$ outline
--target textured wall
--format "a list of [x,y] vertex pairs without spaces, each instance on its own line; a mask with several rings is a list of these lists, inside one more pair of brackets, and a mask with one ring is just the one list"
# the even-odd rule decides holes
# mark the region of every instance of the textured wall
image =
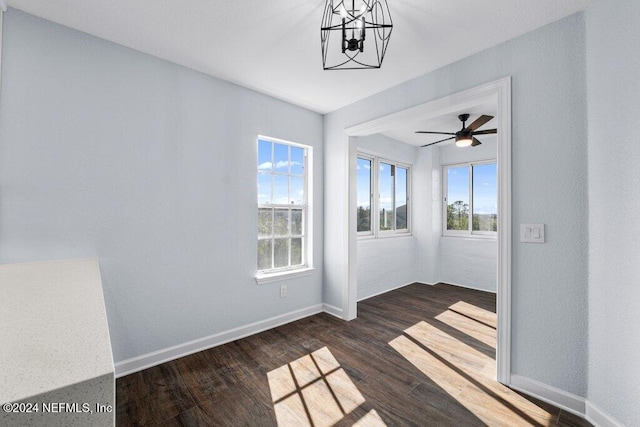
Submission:
[[416,238],[412,236],[408,237],[400,237],[358,240],[358,263],[357,272],[358,278],[357,299],[361,300],[416,281],[416,265],[417,261]]
[[[583,14],[576,14],[393,88],[325,116],[325,157],[328,173],[325,180],[325,301],[341,307],[347,257],[343,250],[345,201],[346,151],[343,146],[342,129],[507,76],[512,76],[513,214],[512,305],[513,309],[512,340],[512,370],[516,373],[579,395],[586,395],[587,341],[587,184],[585,72],[585,30]],[[543,245],[526,245],[519,242],[519,223],[545,222],[548,242]]]
[[[299,309],[322,303],[323,177],[322,116],[260,94],[114,44],[11,9],[5,15],[2,87],[0,108],[0,263],[97,256],[100,261],[115,361],[119,361]],[[258,286],[253,278],[256,268],[256,138],[259,133],[314,146],[315,265],[319,267],[312,276],[289,281],[288,298],[279,298],[279,282]]]
[[640,3],[635,0],[596,1],[586,12],[587,36],[587,72],[589,131],[589,364],[588,400],[627,426],[640,426],[640,362],[640,312],[637,307],[640,300],[640,222],[637,217],[640,210],[640,147],[636,132],[640,125],[640,58],[637,54],[640,49]]
[[496,292],[497,278],[497,241],[493,239],[482,239],[442,236],[440,240],[439,250],[440,258],[440,277],[439,281],[471,288],[483,290],[490,292]]

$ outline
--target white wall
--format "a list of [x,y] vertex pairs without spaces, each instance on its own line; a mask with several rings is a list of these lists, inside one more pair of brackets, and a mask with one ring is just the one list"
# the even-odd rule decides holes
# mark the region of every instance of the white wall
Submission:
[[[587,342],[587,213],[586,158],[585,41],[583,14],[577,14],[385,91],[325,116],[325,160],[328,171],[325,181],[325,302],[341,307],[348,257],[344,251],[346,202],[347,150],[343,145],[342,129],[362,123],[507,76],[512,76],[513,249],[512,270],[512,372],[578,395],[586,396]],[[519,223],[539,222],[547,225],[547,243],[542,245],[520,244],[518,231]]]
[[588,401],[627,426],[640,426],[640,311],[638,307],[640,300],[640,222],[637,217],[640,210],[640,146],[637,135],[640,124],[640,52],[640,3],[636,0],[595,1],[586,11],[587,37],[587,79],[589,138],[588,150],[589,160],[589,354]]
[[416,237],[417,253],[417,268],[418,282],[432,284],[442,281],[440,270],[440,240],[442,232],[442,187],[439,151],[436,146],[429,149],[419,148],[415,169],[413,174],[418,190],[414,192],[414,204],[413,208],[415,221],[413,223],[413,233]]
[[[100,262],[115,362],[310,306],[322,303],[323,227],[323,119],[321,115],[56,24],[11,9],[5,14],[2,86],[0,108],[0,263],[96,256]],[[256,135],[263,134],[314,146],[315,265],[319,267],[311,276],[288,281],[288,298],[279,298],[279,282],[257,286],[253,278],[256,268]]]
[[[367,237],[358,239],[357,252],[357,299],[361,300],[413,282],[417,280],[417,244],[415,235],[409,236],[386,237],[374,239]],[[365,137],[355,138],[358,150],[390,160],[412,165],[416,162],[416,147],[398,141],[380,134],[375,134]],[[412,180],[413,194],[420,192],[423,182]],[[416,169],[412,167],[412,175]]]
[[[451,236],[445,236],[439,235],[439,241],[440,281],[496,293],[497,279],[497,239]],[[442,174],[442,165],[467,162],[495,159],[497,155],[497,138],[492,136],[482,138],[482,145],[471,148],[461,149],[454,144],[438,147],[440,162],[437,169],[432,172]],[[437,207],[442,207],[442,187],[440,187],[440,198]]]

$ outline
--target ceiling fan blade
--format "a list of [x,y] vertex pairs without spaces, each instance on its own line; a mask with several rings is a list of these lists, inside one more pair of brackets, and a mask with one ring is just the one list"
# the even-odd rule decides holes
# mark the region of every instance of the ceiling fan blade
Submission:
[[483,144],[480,141],[474,137],[472,141],[472,142],[471,146],[475,146]]
[[465,130],[465,131],[469,131],[470,130],[474,131],[492,119],[493,119],[493,116],[483,115],[481,115],[481,116],[468,126]]
[[448,138],[434,142],[424,145],[423,145],[420,147],[425,147],[436,144],[442,142],[450,140],[455,138],[456,137],[452,137]]
[[489,129],[487,130],[475,131],[474,130],[473,135],[480,135],[495,134],[497,133],[497,129]]
[[448,132],[444,132],[426,131],[416,131],[415,133],[431,134],[435,134],[452,135],[457,135],[454,133]]

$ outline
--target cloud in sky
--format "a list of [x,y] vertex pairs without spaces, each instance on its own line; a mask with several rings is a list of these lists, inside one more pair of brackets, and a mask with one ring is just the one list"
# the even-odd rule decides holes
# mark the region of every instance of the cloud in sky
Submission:
[[[275,168],[278,169],[282,168],[286,168],[289,163],[293,166],[298,166],[303,165],[299,162],[291,161],[292,162],[284,161],[279,161],[275,163]],[[268,170],[272,169],[273,163],[269,161],[262,163],[258,165],[258,169],[261,170]]]

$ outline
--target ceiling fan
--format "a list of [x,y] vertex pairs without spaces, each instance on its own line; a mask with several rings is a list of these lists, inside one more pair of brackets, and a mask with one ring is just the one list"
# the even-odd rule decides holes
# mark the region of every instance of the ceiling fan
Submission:
[[458,117],[462,124],[462,129],[456,133],[448,132],[422,131],[416,131],[415,133],[433,134],[452,135],[451,137],[427,144],[420,146],[425,147],[436,144],[453,139],[456,139],[456,145],[460,147],[475,146],[482,144],[479,140],[475,138],[475,135],[497,134],[497,129],[492,129],[477,131],[475,131],[493,118],[493,116],[486,115],[482,115],[467,127],[465,125],[470,116],[469,114],[460,114]]

